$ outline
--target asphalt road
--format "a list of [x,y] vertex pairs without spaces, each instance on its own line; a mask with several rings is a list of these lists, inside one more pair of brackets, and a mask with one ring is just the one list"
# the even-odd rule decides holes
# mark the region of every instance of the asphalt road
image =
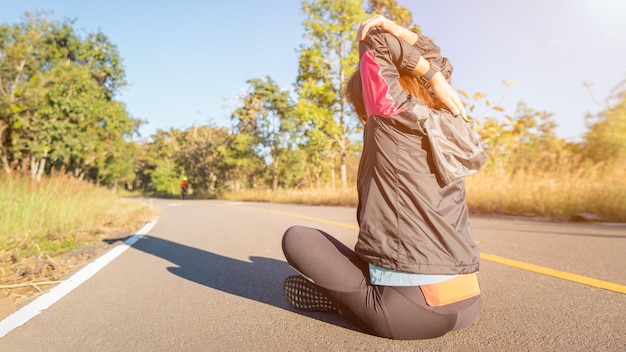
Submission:
[[[482,310],[478,321],[468,329],[426,341],[395,341],[365,334],[340,316],[326,313],[302,313],[291,309],[280,292],[283,278],[294,273],[284,260],[280,244],[282,233],[290,226],[296,224],[322,228],[352,247],[356,239],[355,208],[299,206],[259,203],[232,203],[221,201],[155,200],[153,205],[163,211],[155,227],[97,273],[47,309],[0,338],[0,351],[369,351],[626,351],[626,294],[483,259],[481,263]],[[472,217],[473,230],[483,253],[606,282],[620,288],[626,287],[626,227],[597,224],[571,224],[500,218]]]

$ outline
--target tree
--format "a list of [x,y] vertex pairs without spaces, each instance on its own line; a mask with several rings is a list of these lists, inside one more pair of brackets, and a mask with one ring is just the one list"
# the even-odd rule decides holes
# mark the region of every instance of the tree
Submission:
[[595,162],[619,161],[626,162],[626,80],[624,80],[614,89],[612,94],[607,100],[607,109],[595,116],[587,115],[588,130],[584,135],[584,139],[582,146],[585,157]]
[[155,170],[151,174],[151,181],[154,188],[157,192],[162,193],[173,195],[179,191],[180,171],[176,164],[172,163],[163,163],[158,165]]
[[[179,149],[175,136],[183,132],[173,129],[169,131],[159,129],[147,140],[141,141],[138,146],[137,157],[134,168],[137,182],[135,186],[141,189],[145,192],[155,191],[168,193],[173,190],[172,195],[177,191],[178,181],[181,174],[180,166],[176,164],[175,155]],[[177,180],[173,184],[172,180]]]
[[252,134],[234,133],[232,136],[232,142],[225,153],[225,164],[228,170],[225,176],[225,181],[231,190],[238,191],[243,188],[256,188],[257,182],[262,181],[262,177],[266,168],[265,161],[257,154],[253,148],[256,139]]
[[290,137],[295,128],[292,105],[287,91],[282,89],[268,76],[265,81],[258,79],[251,79],[247,81],[249,88],[247,93],[239,98],[242,105],[234,111],[231,118],[235,123],[235,128],[238,133],[247,136],[250,144],[260,157],[268,162],[271,175],[271,186],[273,190],[278,189],[281,158],[290,145]]
[[61,172],[70,172],[81,178],[86,177],[96,182],[115,183],[119,177],[128,178],[120,173],[128,157],[127,138],[133,135],[141,122],[129,116],[124,104],[114,100],[114,96],[125,83],[121,60],[116,48],[103,33],[90,33],[83,39],[74,31],[74,21],[57,22],[48,20],[46,15],[40,13],[32,14],[26,13],[24,22],[12,26],[0,24],[0,85],[0,159],[6,173],[16,170],[30,173],[37,179],[54,169]]
[[321,182],[320,178],[324,165],[331,165],[331,171],[334,171],[333,160],[339,156],[342,187],[347,187],[347,175],[346,160],[351,144],[350,139],[358,129],[357,118],[350,119],[345,99],[342,94],[343,84],[356,68],[358,53],[355,37],[358,26],[365,18],[362,2],[357,0],[313,0],[309,1],[303,0],[303,9],[305,16],[303,23],[305,36],[308,41],[307,45],[302,45],[300,49],[299,71],[296,83],[296,87],[299,98],[297,105],[298,114],[304,135],[308,162],[317,184]]
[[[569,147],[565,141],[557,136],[555,131],[557,126],[550,113],[537,111],[527,106],[526,102],[520,101],[514,115],[507,114],[502,106],[486,98],[487,94],[480,92],[471,95],[462,89],[458,91],[465,99],[464,104],[469,118],[477,122],[476,131],[480,136],[491,160],[489,164],[491,168],[509,172],[531,168],[545,170],[556,167],[562,161],[571,157]],[[505,88],[513,86],[516,82],[508,82],[504,81]]]
[[[28,15],[26,22],[11,26],[4,24],[0,24],[0,77],[0,156],[5,173],[10,173],[13,169],[17,168],[23,159],[24,145],[20,131],[22,127],[29,124],[33,114],[27,110],[33,105],[33,95],[27,88],[30,79],[39,73],[45,62],[45,57],[49,52],[44,34],[52,24],[38,15],[30,16]],[[28,160],[24,159],[27,165]]]
[[181,133],[176,135],[177,151],[174,155],[176,162],[184,174],[188,176],[193,189],[197,190],[202,195],[208,195],[212,196],[219,192],[225,183],[230,167],[227,163],[228,154],[228,150],[232,144],[232,137],[226,128],[218,128],[208,125],[203,126],[194,126]]

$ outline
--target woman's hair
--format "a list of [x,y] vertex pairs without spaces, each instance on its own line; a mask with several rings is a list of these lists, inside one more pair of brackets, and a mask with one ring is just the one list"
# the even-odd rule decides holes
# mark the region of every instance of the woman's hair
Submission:
[[[429,108],[438,109],[446,108],[445,104],[431,94],[428,88],[419,82],[418,78],[415,76],[407,74],[401,74],[398,81],[402,89],[408,94],[424,102]],[[356,70],[354,74],[349,78],[345,91],[345,96],[348,102],[359,119],[364,123],[367,121],[367,115],[362,94],[362,82],[359,70]]]
[[367,115],[364,104],[362,93],[362,82],[359,70],[356,70],[350,78],[346,86],[344,94],[348,103],[349,103],[357,117],[361,122],[365,123],[367,119]]

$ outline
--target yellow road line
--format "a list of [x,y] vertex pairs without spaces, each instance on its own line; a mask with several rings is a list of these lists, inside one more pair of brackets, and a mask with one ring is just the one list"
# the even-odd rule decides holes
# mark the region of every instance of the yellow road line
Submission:
[[626,286],[610,282],[570,273],[532,264],[484,253],[481,253],[480,258],[486,260],[529,271],[562,279],[590,286],[604,289],[625,294],[626,294]]
[[[545,267],[484,253],[480,253],[480,258],[484,260],[501,264],[516,268],[554,277],[590,286],[620,293],[626,294],[626,286],[610,282],[552,269]],[[314,217],[279,211],[250,207],[235,205],[230,205],[239,208],[269,213],[319,222],[338,226],[346,228],[358,230],[358,226]]]

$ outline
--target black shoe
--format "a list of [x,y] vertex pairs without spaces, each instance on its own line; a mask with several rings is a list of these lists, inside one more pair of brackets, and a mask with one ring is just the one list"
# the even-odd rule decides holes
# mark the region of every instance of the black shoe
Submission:
[[303,277],[298,275],[294,276],[290,276],[285,279],[283,285],[283,293],[290,305],[299,310],[308,311],[316,311],[336,313],[340,313],[340,310],[334,306],[334,304],[309,281]]

